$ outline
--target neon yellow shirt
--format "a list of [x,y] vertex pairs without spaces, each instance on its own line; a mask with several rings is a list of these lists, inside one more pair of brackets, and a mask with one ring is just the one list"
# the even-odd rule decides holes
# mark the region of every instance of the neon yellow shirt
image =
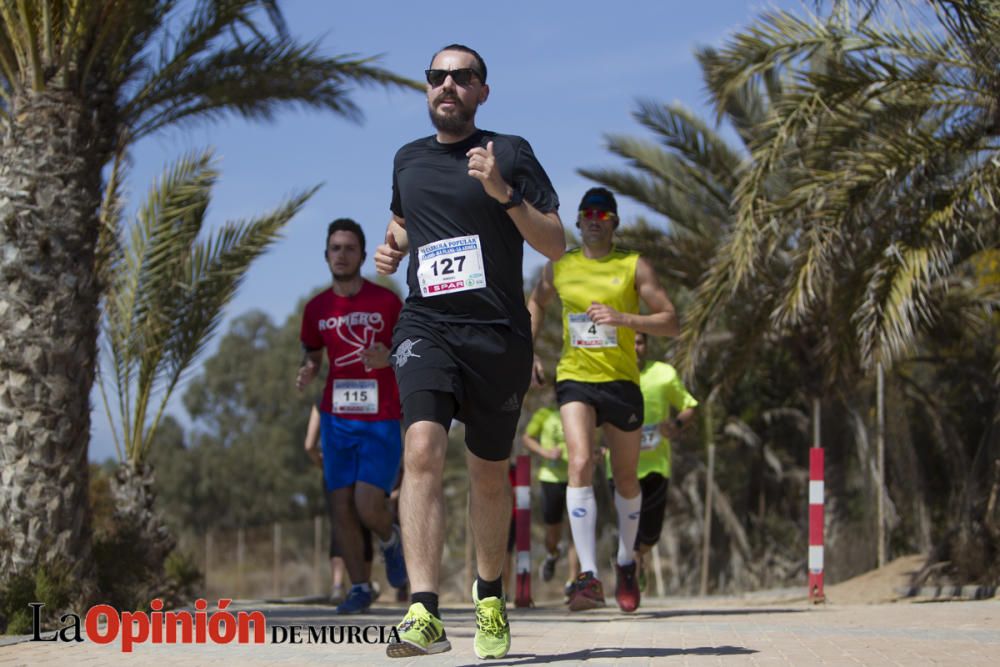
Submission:
[[[639,382],[644,402],[644,420],[642,440],[637,470],[639,480],[654,472],[666,478],[671,477],[671,444],[669,439],[660,434],[659,425],[669,417],[671,407],[680,412],[698,405],[698,401],[689,394],[677,372],[671,365],[661,362],[648,362],[641,372]],[[611,477],[610,456],[605,461],[609,477]]]
[[543,449],[561,449],[561,456],[558,460],[542,459],[535,475],[540,482],[566,483],[568,479],[568,454],[559,411],[552,408],[544,407],[534,413],[525,429],[525,434],[538,440]]
[[567,251],[553,266],[554,285],[562,302],[563,338],[562,354],[556,372],[556,381],[571,380],[592,383],[628,380],[638,383],[639,375],[634,347],[634,333],[630,328],[599,326],[590,321],[586,314],[587,308],[594,302],[602,303],[624,313],[639,313],[639,301],[635,283],[636,266],[639,258],[638,253],[614,248],[604,257],[594,259],[586,258],[580,248]]

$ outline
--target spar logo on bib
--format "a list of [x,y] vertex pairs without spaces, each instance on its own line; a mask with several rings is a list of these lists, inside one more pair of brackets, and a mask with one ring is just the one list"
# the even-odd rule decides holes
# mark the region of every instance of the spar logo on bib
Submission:
[[350,351],[334,360],[334,366],[341,367],[362,361],[361,352],[374,344],[376,334],[382,331],[385,325],[382,314],[377,312],[353,312],[345,315],[319,320],[319,332],[331,330],[335,332],[342,341],[350,347]]

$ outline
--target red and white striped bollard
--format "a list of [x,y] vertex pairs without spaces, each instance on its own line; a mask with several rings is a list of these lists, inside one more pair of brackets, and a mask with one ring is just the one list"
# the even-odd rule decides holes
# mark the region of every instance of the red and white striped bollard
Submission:
[[825,601],[823,589],[824,565],[824,450],[820,447],[812,447],[810,452],[809,511],[808,581],[809,599],[815,603],[821,603]]
[[530,455],[519,455],[516,460],[515,485],[515,511],[516,584],[515,607],[533,607],[531,592],[530,526],[530,480],[531,468]]

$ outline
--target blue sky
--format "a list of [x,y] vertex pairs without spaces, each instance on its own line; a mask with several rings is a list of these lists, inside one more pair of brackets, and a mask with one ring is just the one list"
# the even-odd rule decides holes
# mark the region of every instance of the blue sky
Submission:
[[[708,116],[706,98],[693,52],[697,46],[721,46],[726,37],[768,8],[783,7],[802,12],[814,9],[812,3],[713,0],[691,3],[668,0],[637,2],[516,0],[493,4],[466,2],[433,7],[424,4],[379,1],[335,3],[324,0],[290,0],[282,3],[291,32],[303,40],[319,40],[325,53],[381,54],[381,66],[419,80],[433,53],[444,44],[460,41],[478,50],[487,62],[491,96],[476,116],[478,127],[527,137],[561,197],[563,222],[571,224],[579,197],[592,184],[575,173],[578,168],[623,165],[603,148],[606,132],[648,136],[630,115],[638,98],[681,103]],[[360,89],[352,95],[366,115],[360,126],[326,113],[287,109],[273,123],[248,123],[238,119],[174,129],[146,139],[136,148],[129,180],[130,200],[138,203],[165,166],[187,152],[214,147],[221,173],[208,218],[214,224],[253,216],[273,208],[289,194],[318,183],[325,184],[287,228],[283,239],[253,266],[241,290],[227,311],[227,321],[256,307],[280,324],[290,315],[299,298],[329,282],[329,272],[322,258],[326,223],[337,217],[352,217],[363,225],[369,240],[369,258],[364,271],[372,274],[371,251],[382,237],[389,214],[392,157],[400,145],[432,132],[422,94],[402,90]],[[95,386],[90,460],[96,461],[115,456],[110,428]],[[619,209],[626,224],[643,210],[623,200]],[[167,410],[187,423],[181,402],[182,385]],[[528,248],[524,273],[528,277],[543,259]],[[296,369],[288,369],[290,388]],[[200,362],[215,352],[212,344]]]

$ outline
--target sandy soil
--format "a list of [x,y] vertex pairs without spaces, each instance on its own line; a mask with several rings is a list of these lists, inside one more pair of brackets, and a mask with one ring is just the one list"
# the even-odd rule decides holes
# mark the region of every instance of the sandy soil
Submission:
[[824,592],[829,604],[871,604],[895,601],[901,597],[897,589],[907,586],[912,575],[920,570],[926,560],[925,555],[910,555],[895,559],[884,566],[840,583],[826,586]]

